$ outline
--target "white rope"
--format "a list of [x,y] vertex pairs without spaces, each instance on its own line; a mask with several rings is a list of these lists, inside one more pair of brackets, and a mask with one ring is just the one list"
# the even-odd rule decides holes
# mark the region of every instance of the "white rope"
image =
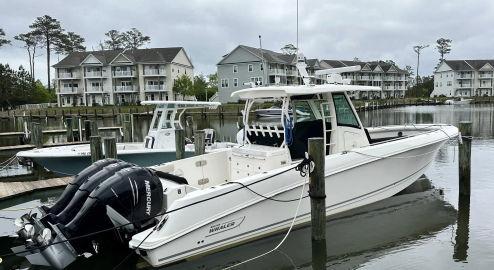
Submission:
[[305,189],[306,182],[304,180],[304,184],[302,186],[302,191],[300,195],[299,201],[296,209],[295,214],[292,220],[289,228],[282,240],[272,249],[266,252],[259,255],[238,263],[234,265],[223,268],[224,270],[229,269],[233,269],[231,268],[237,267],[248,262],[253,261],[269,254],[277,250],[282,245],[289,235],[294,225],[297,218],[303,197]]
[[17,160],[16,157],[17,156],[14,156],[10,158],[7,163],[2,163],[5,164],[5,165],[0,168],[0,171],[3,170],[11,165],[12,165],[13,162]]
[[10,163],[12,159],[16,158],[15,154],[14,156],[11,157],[6,160],[5,160],[2,162],[0,162],[0,165],[3,165],[7,163]]

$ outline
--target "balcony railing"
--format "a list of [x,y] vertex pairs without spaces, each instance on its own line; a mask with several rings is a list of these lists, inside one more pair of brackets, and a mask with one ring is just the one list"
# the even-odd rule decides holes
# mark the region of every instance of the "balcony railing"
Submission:
[[85,73],[85,77],[102,77],[103,75],[104,74],[100,71],[90,71],[92,72],[87,72]]
[[165,70],[163,69],[144,69],[144,75],[163,75],[164,77],[165,73]]
[[134,75],[132,71],[114,71],[113,74],[114,77],[133,77]]
[[166,91],[165,87],[163,86],[165,85],[146,85],[145,87],[145,91]]
[[491,73],[483,73],[485,74],[480,73],[479,76],[481,78],[492,78],[493,76],[493,74]]
[[472,75],[470,74],[460,74],[458,78],[461,79],[471,79],[472,77]]
[[63,79],[68,78],[66,79],[76,78],[78,77],[77,74],[73,73],[58,73],[58,78],[62,78]]
[[61,87],[59,93],[62,94],[75,94],[80,93],[82,92],[82,88],[72,87]]
[[103,87],[99,86],[100,87],[89,87],[87,88],[87,92],[101,92],[103,91]]
[[115,86],[114,90],[117,92],[133,92],[137,91],[137,87],[135,86]]

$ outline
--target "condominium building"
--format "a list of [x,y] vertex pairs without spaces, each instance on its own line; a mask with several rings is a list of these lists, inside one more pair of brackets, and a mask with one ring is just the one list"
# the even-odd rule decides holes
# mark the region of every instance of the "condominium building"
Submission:
[[[256,85],[297,85],[302,82],[296,67],[297,59],[296,55],[288,55],[264,49],[255,48],[243,45],[239,45],[232,51],[224,56],[217,66],[219,84],[218,101],[223,102],[236,102],[239,100],[231,98],[231,93],[238,90],[250,87],[249,83],[253,83]],[[379,86],[383,88],[382,92],[369,93],[365,92],[352,94],[356,98],[403,97],[407,88],[407,73],[396,66],[396,65],[383,62],[365,62],[330,60],[305,59],[306,67],[311,83],[316,84],[324,83],[322,77],[315,75],[315,71],[323,69],[359,65],[361,66],[361,71],[344,73],[341,74],[343,78],[351,78],[353,84]]]
[[443,60],[434,72],[434,89],[430,97],[441,96],[446,96],[450,97],[455,96],[461,96],[465,97],[476,96],[493,96],[493,84],[494,60]]
[[53,66],[55,70],[55,85],[59,106],[70,106],[85,105],[89,106],[98,105],[135,103],[146,100],[173,100],[174,96],[172,91],[174,80],[183,73],[193,79],[193,66],[183,47],[167,48],[138,49],[130,50],[109,50],[78,52],[73,52]]
[[374,86],[381,87],[382,91],[360,92],[350,93],[353,98],[359,99],[392,98],[403,98],[407,89],[408,73],[398,67],[394,64],[381,61],[372,61],[368,62],[358,61],[334,60],[320,60],[320,66],[322,69],[346,67],[351,66],[360,66],[362,70],[353,72],[347,72],[341,73],[342,79],[351,79],[351,84],[357,85]]

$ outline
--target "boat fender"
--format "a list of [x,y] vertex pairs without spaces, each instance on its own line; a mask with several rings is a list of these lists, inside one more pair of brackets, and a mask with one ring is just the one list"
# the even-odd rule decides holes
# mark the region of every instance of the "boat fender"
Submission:
[[115,159],[104,159],[95,162],[91,165],[83,170],[72,179],[67,186],[57,201],[52,207],[42,206],[42,209],[47,213],[57,214],[61,212],[66,206],[70,201],[81,185],[90,177],[98,172],[104,167],[115,162],[119,161]]

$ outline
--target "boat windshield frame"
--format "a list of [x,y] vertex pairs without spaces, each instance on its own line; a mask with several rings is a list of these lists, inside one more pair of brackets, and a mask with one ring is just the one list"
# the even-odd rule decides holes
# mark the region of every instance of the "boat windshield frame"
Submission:
[[166,130],[184,129],[182,122],[183,116],[185,111],[189,109],[208,108],[213,109],[218,107],[220,103],[212,102],[184,102],[186,101],[178,102],[166,102],[162,102],[151,103],[149,102],[145,104],[155,104],[156,106],[150,126],[149,131]]

